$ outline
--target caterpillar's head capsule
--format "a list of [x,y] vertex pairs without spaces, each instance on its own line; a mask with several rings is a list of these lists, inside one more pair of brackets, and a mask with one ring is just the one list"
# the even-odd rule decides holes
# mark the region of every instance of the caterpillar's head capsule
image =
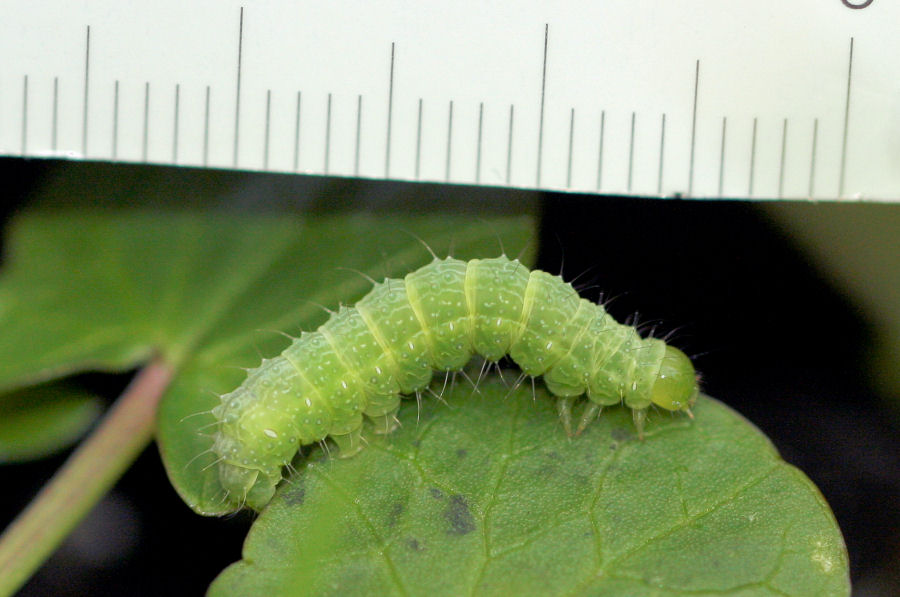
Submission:
[[223,462],[219,466],[219,476],[222,484],[232,499],[257,510],[261,509],[274,495],[275,487],[279,479],[271,479],[260,470]]
[[682,351],[667,345],[665,351],[658,374],[651,391],[651,401],[655,404],[668,410],[677,411],[687,411],[695,402],[699,394],[696,372],[689,358]]

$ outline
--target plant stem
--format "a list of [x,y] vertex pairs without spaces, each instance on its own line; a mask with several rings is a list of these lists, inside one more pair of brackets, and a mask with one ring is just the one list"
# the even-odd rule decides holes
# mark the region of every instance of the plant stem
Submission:
[[53,552],[63,540],[119,478],[151,440],[154,430],[158,403],[173,375],[172,366],[156,359],[141,370],[92,434],[76,449],[63,466],[28,506],[11,524],[0,537],[0,596],[5,597],[16,591]]

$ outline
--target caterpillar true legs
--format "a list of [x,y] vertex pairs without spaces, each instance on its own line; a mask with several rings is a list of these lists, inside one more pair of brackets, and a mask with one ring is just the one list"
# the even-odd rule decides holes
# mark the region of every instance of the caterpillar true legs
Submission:
[[655,338],[642,339],[634,328],[615,322],[602,306],[580,298],[569,283],[540,270],[530,271],[517,261],[502,257],[480,260],[437,259],[401,279],[390,279],[377,285],[353,307],[343,307],[316,331],[302,334],[280,356],[263,361],[236,390],[225,395],[213,412],[219,422],[213,449],[218,456],[219,478],[229,496],[258,510],[270,500],[281,477],[282,467],[290,462],[300,446],[332,437],[345,456],[360,450],[363,416],[375,421],[377,430],[391,431],[401,396],[414,394],[429,385],[434,371],[460,371],[476,353],[492,363],[508,354],[526,376],[542,376],[549,391],[559,398],[558,411],[567,432],[572,433],[574,399],[586,393],[589,402],[574,426],[576,434],[585,428],[604,406],[624,402],[632,411],[640,434],[649,405],[687,413],[699,393],[694,368],[685,354]]

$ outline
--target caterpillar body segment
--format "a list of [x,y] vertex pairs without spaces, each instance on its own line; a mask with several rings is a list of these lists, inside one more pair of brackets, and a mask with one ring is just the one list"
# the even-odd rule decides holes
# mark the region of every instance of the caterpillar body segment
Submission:
[[[554,276],[502,257],[480,260],[437,259],[401,279],[390,279],[378,284],[353,307],[343,307],[316,331],[304,333],[277,357],[264,360],[237,389],[225,395],[213,412],[219,422],[213,450],[218,456],[219,478],[229,497],[258,510],[269,501],[282,477],[282,467],[290,463],[300,446],[332,438],[346,457],[361,449],[363,417],[373,420],[377,431],[388,432],[394,428],[401,395],[419,394],[430,382],[435,371],[459,371],[476,353],[492,363],[507,355],[530,377],[543,376],[547,389],[559,399],[557,408],[567,433],[580,433],[605,406],[624,402],[632,410],[640,434],[647,408],[652,404],[673,411],[688,411],[698,394],[696,376],[690,360],[678,350],[655,338],[642,339],[634,328],[615,322],[602,306],[580,298],[571,285]],[[583,413],[575,422],[572,406],[581,394],[589,398]]]

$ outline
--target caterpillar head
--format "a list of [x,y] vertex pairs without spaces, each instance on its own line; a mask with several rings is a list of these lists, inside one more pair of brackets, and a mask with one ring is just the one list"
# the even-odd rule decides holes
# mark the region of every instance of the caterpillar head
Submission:
[[274,479],[269,477],[262,471],[224,462],[219,464],[219,475],[222,485],[228,492],[230,497],[254,509],[259,510],[271,499],[274,494],[275,488],[281,477]]
[[670,411],[688,411],[695,402],[699,394],[699,389],[695,370],[690,360],[684,353],[677,349],[667,345],[665,351],[658,374],[651,391],[651,402]]

